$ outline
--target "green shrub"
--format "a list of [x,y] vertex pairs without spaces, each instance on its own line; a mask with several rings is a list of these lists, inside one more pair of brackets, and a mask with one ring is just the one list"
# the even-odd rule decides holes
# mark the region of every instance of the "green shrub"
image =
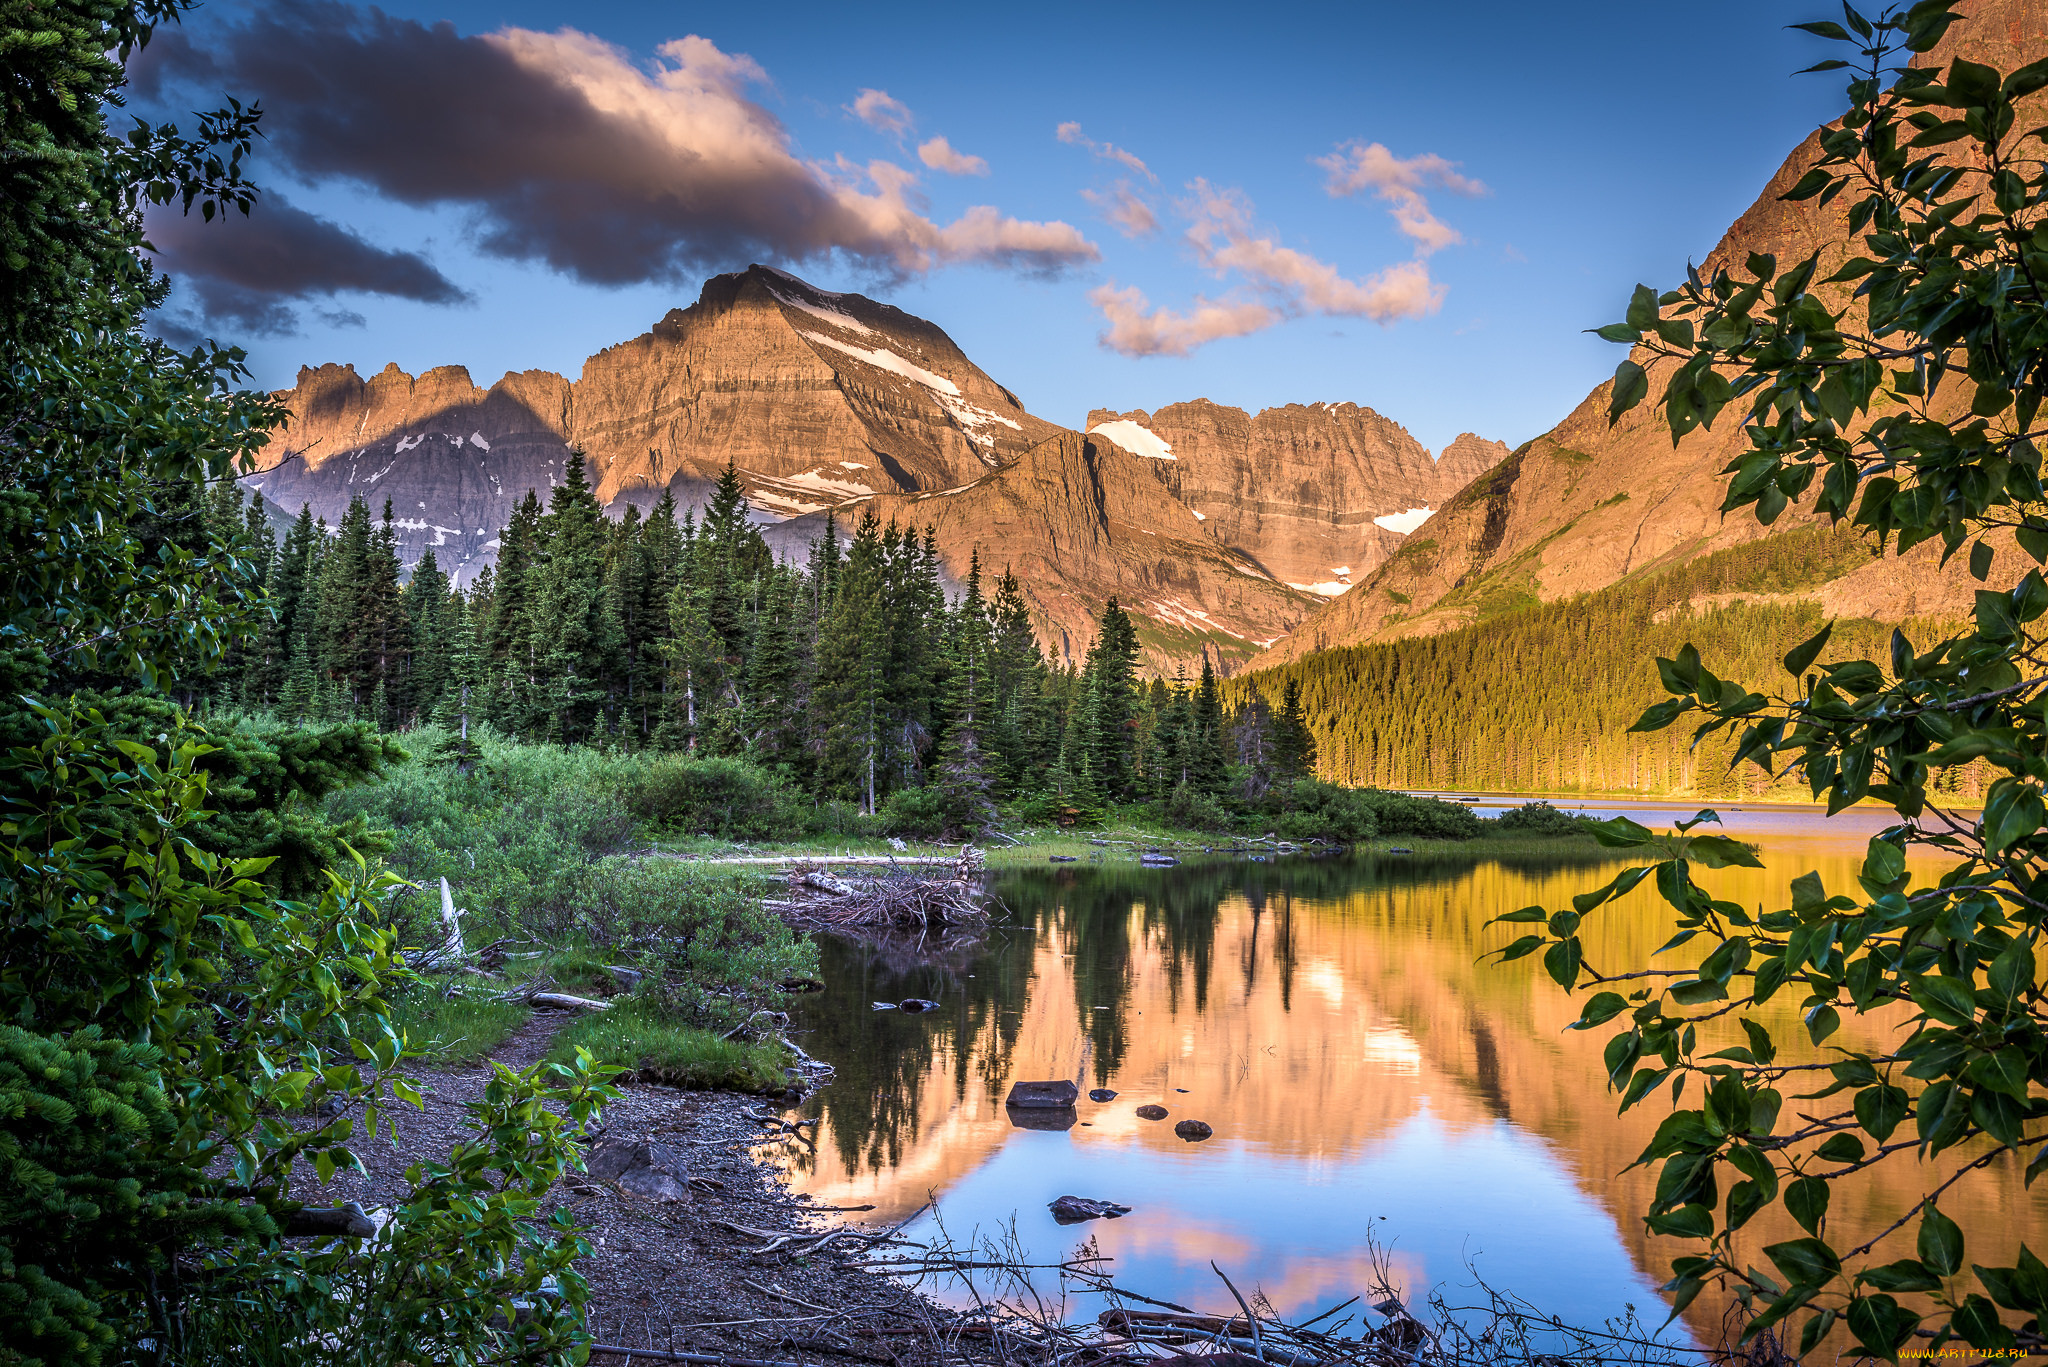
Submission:
[[1368,788],[1354,790],[1372,811],[1377,823],[1379,835],[1444,840],[1465,840],[1477,838],[1484,830],[1481,818],[1461,804],[1385,790]]
[[1590,827],[1589,819],[1560,810],[1547,801],[1537,800],[1506,811],[1493,820],[1500,830],[1540,835],[1562,836],[1587,831]]
[[953,816],[946,794],[936,787],[900,789],[883,801],[878,817],[882,833],[892,836],[935,839],[946,833]]
[[1226,807],[1216,799],[1183,783],[1176,786],[1170,795],[1157,805],[1159,819],[1169,827],[1177,829],[1221,833],[1230,832],[1238,823]]
[[587,1050],[600,1063],[629,1069],[643,1080],[681,1087],[763,1093],[781,1092],[789,1085],[783,1070],[793,1059],[787,1050],[773,1040],[726,1039],[708,1028],[678,1024],[648,997],[621,998],[610,1010],[582,1017],[556,1037],[548,1057],[552,1061],[569,1062],[579,1048]]
[[733,839],[761,839],[787,835],[803,827],[798,800],[763,770],[738,759],[662,755],[646,763],[632,780],[628,800],[635,814],[668,830]]
[[1381,832],[1373,798],[1366,790],[1357,790],[1307,777],[1291,784],[1286,791],[1288,808],[1275,823],[1276,833],[1291,840],[1325,840],[1352,844],[1369,839]]

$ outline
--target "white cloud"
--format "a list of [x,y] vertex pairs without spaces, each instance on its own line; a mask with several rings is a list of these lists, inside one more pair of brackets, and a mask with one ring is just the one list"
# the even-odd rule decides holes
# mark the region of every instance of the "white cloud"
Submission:
[[1256,234],[1251,224],[1251,204],[1240,192],[1216,190],[1200,179],[1193,183],[1192,223],[1186,234],[1203,264],[1220,273],[1237,272],[1260,289],[1284,300],[1290,311],[1364,317],[1383,323],[1432,314],[1441,306],[1444,289],[1430,280],[1425,262],[1403,262],[1380,271],[1362,281],[1349,280],[1329,264]]
[[988,162],[981,157],[963,153],[953,148],[944,136],[936,136],[917,147],[918,156],[926,167],[953,175],[985,176],[989,174]]
[[1085,135],[1079,122],[1069,121],[1057,125],[1056,136],[1063,143],[1085,147],[1099,158],[1117,162],[1155,181],[1157,178],[1143,161],[1128,151],[1112,144],[1096,142]]
[[1182,313],[1163,307],[1152,309],[1144,294],[1136,287],[1117,288],[1112,282],[1091,290],[1089,297],[1110,325],[1099,340],[1111,349],[1128,356],[1186,355],[1208,342],[1255,333],[1282,320],[1284,314],[1263,303],[1248,300],[1212,301],[1198,296],[1189,312]]
[[[870,127],[899,138],[911,130],[916,122],[908,106],[879,89],[862,88],[854,102],[844,108]],[[688,41],[704,41],[699,38]]]
[[1104,218],[1119,229],[1126,237],[1135,238],[1147,237],[1157,232],[1159,225],[1157,214],[1149,201],[1133,189],[1129,181],[1120,179],[1108,191],[1082,190],[1082,197],[1100,210]]
[[1417,256],[1425,256],[1463,240],[1458,232],[1435,217],[1421,191],[1431,183],[1459,195],[1480,196],[1489,193],[1484,183],[1458,173],[1457,164],[1429,152],[1405,159],[1395,157],[1383,144],[1354,140],[1316,161],[1327,173],[1326,190],[1333,197],[1346,197],[1369,189],[1389,205],[1398,228],[1415,242]]
[[1289,318],[1310,314],[1364,317],[1383,324],[1434,314],[1442,305],[1445,288],[1431,279],[1426,262],[1415,260],[1393,264],[1359,281],[1347,277],[1331,264],[1279,243],[1253,227],[1251,203],[1240,192],[1219,190],[1198,179],[1190,187],[1193,196],[1178,207],[1191,221],[1185,236],[1200,263],[1220,276],[1237,276],[1251,296],[1214,300],[1198,297],[1188,313],[1152,307],[1137,288],[1098,287],[1089,296],[1110,326],[1101,337],[1103,344],[1127,356],[1185,355],[1207,342],[1254,333]]

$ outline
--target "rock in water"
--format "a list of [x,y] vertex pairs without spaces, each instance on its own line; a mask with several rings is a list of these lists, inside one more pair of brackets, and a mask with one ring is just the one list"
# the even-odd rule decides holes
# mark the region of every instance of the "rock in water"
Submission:
[[1053,1081],[1021,1081],[1013,1083],[1005,1104],[1017,1108],[1072,1108],[1079,1098],[1079,1088],[1073,1081],[1057,1080]]
[[686,1162],[681,1151],[669,1145],[655,1142],[606,1139],[599,1142],[591,1152],[586,1164],[589,1175],[614,1184],[626,1192],[659,1202],[681,1202],[690,1200]]
[[1049,1208],[1056,1221],[1063,1225],[1077,1223],[1096,1218],[1118,1218],[1131,1212],[1132,1207],[1112,1202],[1094,1200],[1068,1195],[1064,1195],[1049,1203]]
[[1097,1088],[1089,1092],[1089,1099],[1095,1102],[1104,1103],[1114,1100],[1118,1094],[1115,1090],[1103,1088]]
[[1140,1118],[1153,1121],[1162,1120],[1169,1114],[1167,1108],[1154,1104],[1149,1104],[1136,1107],[1136,1113]]
[[1210,1138],[1214,1132],[1212,1127],[1206,1123],[1196,1120],[1184,1120],[1177,1123],[1174,1129],[1175,1135],[1188,1142],[1198,1142]]
[[939,1009],[939,1003],[930,999],[914,998],[908,998],[898,1003],[898,1009],[904,1012],[914,1014],[932,1011]]

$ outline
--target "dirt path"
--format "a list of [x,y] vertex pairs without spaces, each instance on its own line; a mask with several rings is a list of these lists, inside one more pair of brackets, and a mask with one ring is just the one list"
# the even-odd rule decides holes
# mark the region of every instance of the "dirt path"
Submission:
[[[795,1116],[759,1098],[634,1084],[608,1109],[596,1141],[652,1141],[684,1156],[689,1192],[684,1200],[655,1202],[579,1174],[554,1191],[574,1215],[593,1252],[578,1265],[590,1284],[589,1322],[597,1342],[641,1349],[781,1360],[852,1360],[897,1366],[928,1361],[949,1317],[893,1279],[845,1265],[847,1239],[808,1257],[802,1251],[812,1236],[832,1229],[839,1217],[811,1210],[754,1157],[773,1130],[761,1117]],[[343,1174],[323,1188],[309,1178],[298,1195],[310,1202],[358,1201],[368,1208],[390,1204],[404,1191],[404,1167],[420,1159],[444,1157],[467,1129],[465,1103],[481,1099],[491,1069],[483,1063],[418,1073],[425,1110],[400,1109],[396,1142],[382,1135],[356,1147],[369,1175]],[[565,1013],[542,1011],[498,1047],[493,1057],[514,1069],[532,1065],[569,1018]],[[795,1248],[756,1255],[770,1240],[730,1228],[803,1235]],[[626,1362],[621,1356],[598,1354],[593,1362]]]

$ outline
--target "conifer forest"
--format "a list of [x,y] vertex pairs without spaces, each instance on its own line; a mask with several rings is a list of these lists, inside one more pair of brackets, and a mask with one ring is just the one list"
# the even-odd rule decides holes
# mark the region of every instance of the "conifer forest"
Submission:
[[500,555],[464,593],[427,552],[409,576],[403,574],[388,502],[378,516],[359,498],[331,529],[303,509],[279,544],[261,500],[224,483],[207,496],[212,533],[239,547],[240,592],[265,596],[273,609],[257,640],[194,683],[193,703],[269,714],[288,722],[367,721],[383,731],[468,720],[516,740],[745,761],[792,790],[878,814],[889,806],[920,833],[971,834],[995,816],[997,802],[1074,820],[1111,803],[1178,801],[1182,817],[1220,822],[1227,803],[1258,804],[1313,774],[1315,752],[1295,695],[1228,708],[1213,666],[1196,679],[1143,679],[1140,645],[1128,615],[1112,600],[1101,607],[1096,640],[1078,669],[1050,666],[1037,643],[1025,598],[1013,574],[976,564],[950,602],[931,535],[866,517],[843,531],[829,520],[803,565],[779,563],[752,520],[735,471],[729,467],[700,518],[665,494],[648,514],[606,518],[577,459],[542,501],[530,490],[501,535]]

